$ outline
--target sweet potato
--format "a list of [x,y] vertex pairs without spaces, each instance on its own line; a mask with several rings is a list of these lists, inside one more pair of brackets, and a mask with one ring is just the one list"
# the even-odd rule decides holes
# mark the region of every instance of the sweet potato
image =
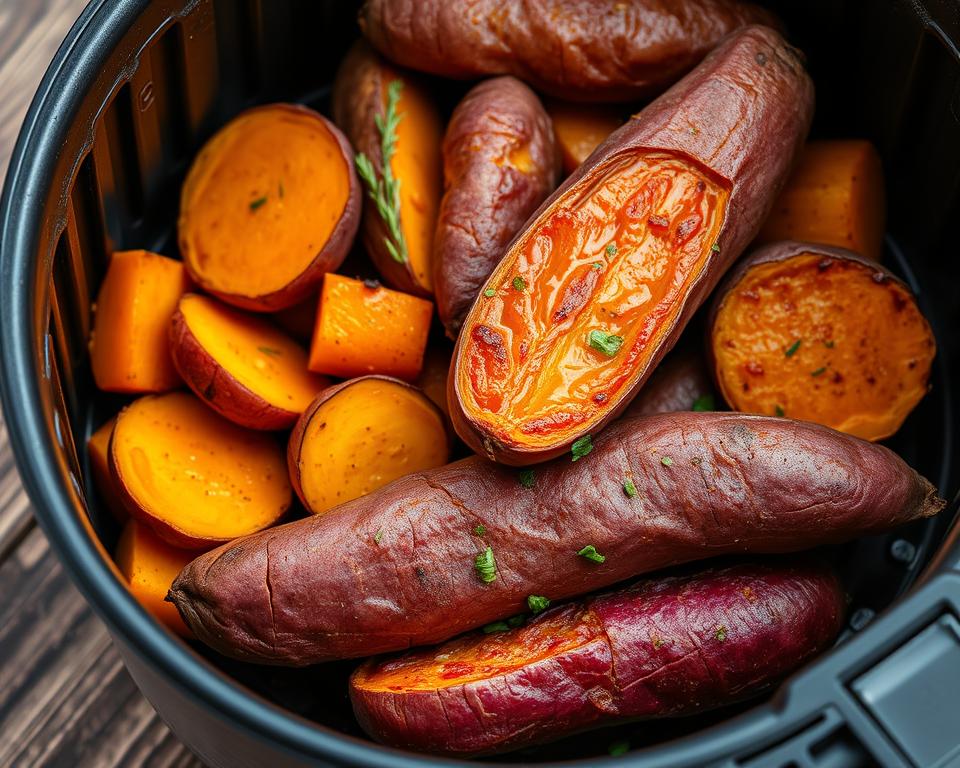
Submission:
[[416,382],[417,387],[442,411],[447,422],[449,410],[446,398],[447,390],[447,383],[451,357],[449,348],[443,345],[434,344],[429,346],[425,355],[421,372]]
[[781,553],[849,539],[937,513],[944,505],[933,486],[888,449],[809,423],[731,413],[689,412],[620,420],[607,428],[575,463],[566,457],[524,473],[475,457],[401,479],[326,515],[294,522],[214,550],[186,566],[169,595],[199,638],[225,654],[258,662],[303,665],[439,642],[471,628],[524,610],[529,594],[560,600],[674,564],[730,553]]
[[846,250],[808,243],[784,242],[760,248],[740,263],[717,293],[710,317],[709,345],[713,373],[724,399],[737,411],[780,415],[820,423],[868,440],[881,440],[895,433],[926,392],[936,348],[934,337],[908,286],[873,260]]
[[309,346],[315,323],[319,298],[319,291],[316,295],[312,295],[300,303],[274,313],[270,319],[278,327],[297,341],[305,345]]
[[624,115],[620,107],[606,107],[599,105],[586,105],[553,101],[546,105],[552,123],[556,141],[561,153],[563,171],[567,174],[573,173],[604,140],[624,123]]
[[109,445],[116,419],[111,418],[92,434],[87,442],[90,470],[95,487],[102,503],[116,520],[122,524],[126,522],[128,515],[125,507],[116,489],[110,472]]
[[399,290],[425,296],[432,295],[432,247],[442,189],[441,144],[444,126],[428,91],[413,75],[396,70],[385,62],[361,40],[354,45],[342,62],[333,84],[332,105],[334,119],[343,129],[356,149],[358,167],[365,185],[362,237],[366,250],[386,283]]
[[625,720],[684,715],[712,709],[758,693],[828,647],[841,628],[845,605],[842,587],[829,569],[807,563],[774,565],[740,565],[689,576],[660,578],[548,611],[521,628],[492,634],[470,634],[434,648],[365,663],[351,676],[350,695],[358,721],[371,737],[396,747],[461,756],[491,754],[551,740],[586,728]]
[[652,375],[639,394],[626,409],[623,418],[691,410],[704,411],[715,411],[716,401],[713,395],[713,387],[708,369],[699,351],[685,350],[679,353],[674,352],[664,360]]
[[181,263],[157,254],[140,250],[113,253],[105,278],[101,285],[95,307],[94,326],[90,344],[91,364],[95,382],[101,390],[126,393],[162,392],[177,387],[182,383],[171,358],[167,339],[169,323],[179,298],[190,287],[190,280]]
[[366,0],[360,14],[360,26],[365,36],[384,56],[400,65],[446,77],[470,79],[485,75],[511,74],[556,97],[576,101],[622,101],[649,96],[669,86],[700,61],[728,33],[751,23],[778,24],[772,14],[752,4],[735,0],[635,0],[599,4],[591,0],[556,0],[552,2],[501,2],[497,0],[446,0],[424,4],[415,0]]
[[267,321],[232,309],[211,298],[197,294],[187,294],[180,301],[170,326],[170,343],[175,364],[183,379],[197,395],[222,416],[241,426],[264,430],[289,429],[319,392],[330,385],[328,378],[307,372],[307,352]]
[[885,202],[883,170],[878,153],[870,142],[863,140],[831,140],[810,142],[801,154],[796,167],[758,236],[758,242],[766,243],[784,240],[806,241],[845,248],[875,260],[880,260],[885,229]]
[[327,119],[305,107],[289,104],[273,104],[249,110],[231,121],[205,145],[193,163],[182,190],[178,233],[181,253],[189,271],[199,285],[228,303],[253,311],[275,311],[296,304],[315,292],[324,273],[339,268],[351,246],[361,219],[361,189],[354,167],[353,151],[343,134]]
[[390,377],[368,376],[347,381],[324,391],[301,416],[289,440],[287,457],[289,473],[295,490],[306,508],[314,514],[323,513],[335,506],[367,494],[402,476],[443,465],[449,460],[449,443],[442,413],[425,395],[411,385]]
[[140,398],[125,408],[118,417],[110,444],[111,474],[128,511],[173,546],[201,549],[261,530],[280,519],[291,503],[292,495],[281,447],[271,435],[241,428],[213,412],[191,394],[178,392]]
[[529,216],[555,188],[560,167],[551,122],[535,93],[514,77],[499,77],[484,81],[469,91],[453,112],[443,142],[444,191],[434,242],[434,284],[438,313],[450,339],[456,339],[465,315],[509,243]]
[[385,288],[376,281],[360,281],[333,274],[325,276],[309,358],[309,370],[345,378],[373,374],[382,374],[412,381],[420,374],[433,312],[432,302]]
[[455,351],[449,399],[455,430],[474,451],[500,462],[516,465],[532,464],[565,453],[575,441],[600,430],[626,407],[674,343],[699,305],[754,236],[787,175],[809,126],[813,88],[795,52],[772,29],[751,27],[730,38],[684,80],[620,128],[547,200],[509,247],[467,317]]

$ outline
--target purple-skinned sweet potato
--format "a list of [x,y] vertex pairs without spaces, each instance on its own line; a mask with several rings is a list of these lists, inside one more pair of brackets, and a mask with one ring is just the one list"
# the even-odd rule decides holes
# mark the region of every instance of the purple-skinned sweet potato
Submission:
[[551,121],[535,93],[514,77],[499,77],[484,81],[469,91],[453,112],[444,138],[443,151],[445,187],[433,245],[434,287],[438,313],[448,335],[455,340],[465,316],[508,244],[529,216],[556,187],[559,170],[559,159]]
[[520,628],[489,634],[473,633],[435,647],[365,663],[351,676],[350,695],[358,721],[372,737],[391,746],[463,757],[494,753],[551,740],[587,728],[624,720],[684,715],[715,708],[753,695],[776,682],[830,645],[841,627],[845,604],[842,588],[829,568],[809,563],[739,565],[697,574],[644,581],[625,589],[552,609]]
[[[782,553],[845,540],[935,514],[944,506],[934,487],[888,449],[813,424],[744,414],[687,412],[621,420],[609,426],[575,462],[568,456],[524,473],[475,457],[406,477],[318,517],[290,523],[219,548],[193,561],[177,578],[169,595],[196,636],[226,655],[263,663],[304,665],[434,643],[523,609],[531,593],[561,599],[583,594],[666,566],[729,553]],[[604,560],[587,558],[591,546]]]
[[693,348],[673,351],[656,369],[639,394],[626,409],[623,418],[693,410],[715,410],[708,404],[713,398],[713,385],[703,355]]
[[360,13],[360,27],[369,41],[386,57],[403,66],[451,78],[472,79],[486,75],[513,74],[552,96],[575,101],[626,101],[650,96],[670,85],[695,65],[728,33],[751,23],[778,25],[774,15],[756,5],[738,0],[630,0],[597,4],[591,0],[529,0],[506,3],[495,0],[367,0]]
[[459,436],[477,453],[499,462],[520,466],[542,462],[566,452],[579,438],[597,433],[626,408],[727,269],[753,239],[784,182],[808,129],[813,107],[813,88],[798,54],[771,28],[752,26],[728,38],[697,69],[613,133],[537,211],[509,245],[463,323],[448,384],[451,419]]

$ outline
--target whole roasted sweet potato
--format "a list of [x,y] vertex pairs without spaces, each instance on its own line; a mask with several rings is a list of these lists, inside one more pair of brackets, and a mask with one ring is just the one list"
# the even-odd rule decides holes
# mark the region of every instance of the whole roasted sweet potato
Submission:
[[551,740],[583,729],[622,720],[684,715],[715,708],[757,693],[829,646],[841,627],[845,607],[842,588],[830,570],[807,562],[778,565],[743,565],[686,576],[645,581],[619,591],[553,609],[520,628],[493,634],[470,634],[440,646],[363,664],[351,677],[350,694],[358,721],[373,738],[396,747],[461,756],[489,754]]
[[472,450],[502,463],[525,465],[556,457],[586,435],[595,434],[624,409],[675,342],[692,315],[755,234],[784,181],[807,132],[813,105],[813,87],[796,53],[771,29],[753,26],[732,36],[692,73],[613,134],[543,205],[511,244],[465,320],[454,357],[449,396],[453,426]]
[[680,351],[676,350],[661,363],[644,386],[640,393],[625,410],[623,418],[681,411],[713,411],[716,404],[713,394],[713,387],[707,367],[699,350],[687,349]]
[[487,80],[470,90],[453,112],[443,143],[445,189],[434,240],[434,287],[439,316],[451,338],[456,338],[465,315],[517,231],[556,186],[560,166],[551,121],[535,93],[514,77],[500,77]]
[[944,506],[931,485],[889,450],[813,424],[739,414],[690,412],[621,420],[607,428],[592,447],[581,447],[575,463],[567,457],[523,473],[476,457],[404,478],[319,517],[299,521],[233,542],[193,561],[174,583],[170,596],[195,635],[226,655],[264,663],[303,665],[439,642],[473,627],[525,610],[528,595],[560,599],[581,594],[669,565],[733,552],[780,553],[847,539],[936,513]]
[[414,0],[367,0],[360,13],[360,26],[369,41],[388,58],[401,65],[443,76],[465,79],[494,74],[512,74],[559,98],[583,101],[622,101],[650,95],[667,87],[694,66],[729,32],[752,23],[777,24],[772,14],[754,5],[736,0],[633,0],[599,3],[588,0],[530,0],[504,3],[497,0],[449,0],[425,3]]

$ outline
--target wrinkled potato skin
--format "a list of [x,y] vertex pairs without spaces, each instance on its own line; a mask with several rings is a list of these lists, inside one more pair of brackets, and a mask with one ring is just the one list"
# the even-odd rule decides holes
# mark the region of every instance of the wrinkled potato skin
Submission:
[[467,80],[486,75],[513,74],[549,95],[573,101],[626,101],[656,94],[688,72],[728,33],[752,23],[779,26],[773,14],[755,5],[734,0],[637,0],[599,4],[591,0],[521,0],[505,3],[500,0],[441,0],[426,3],[415,0],[367,0],[360,12],[360,27],[371,44],[388,58],[400,65],[442,76]]
[[453,112],[443,143],[445,187],[434,244],[434,288],[438,311],[449,337],[455,340],[464,317],[516,231],[556,187],[559,171],[559,158],[551,121],[535,93],[514,77],[499,77],[485,81],[471,89]]

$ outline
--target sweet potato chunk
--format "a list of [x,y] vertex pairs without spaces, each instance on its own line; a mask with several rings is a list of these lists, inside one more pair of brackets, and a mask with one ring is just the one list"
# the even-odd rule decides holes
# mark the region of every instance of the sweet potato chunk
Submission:
[[625,122],[620,108],[567,103],[554,101],[547,105],[557,143],[561,153],[563,169],[566,174],[573,173],[604,140]]
[[567,456],[525,473],[475,457],[406,477],[332,511],[257,534],[198,558],[180,574],[170,594],[197,637],[227,655],[260,662],[303,665],[433,643],[526,609],[529,594],[557,600],[582,594],[670,565],[734,553],[783,553],[841,541],[935,514],[945,506],[933,486],[887,449],[812,423],[734,413],[686,413],[622,419],[610,425],[574,463]]
[[90,343],[91,364],[96,384],[101,390],[128,393],[160,392],[177,387],[181,382],[172,360],[167,339],[169,323],[180,297],[189,287],[190,281],[181,263],[162,256],[144,251],[114,252],[97,298],[93,332]]
[[786,242],[764,247],[744,260],[718,294],[711,317],[710,348],[719,389],[732,408],[745,412],[770,414],[817,422],[868,440],[881,440],[895,433],[926,392],[935,350],[935,339],[908,286],[875,262],[848,251],[806,243]]
[[116,489],[110,470],[109,445],[116,419],[111,418],[92,434],[88,440],[87,445],[91,474],[101,501],[119,523],[124,523],[129,515]]
[[345,378],[373,374],[384,374],[412,382],[420,374],[434,307],[429,301],[385,288],[375,281],[361,281],[331,274],[325,277],[309,359],[309,370]]
[[315,292],[324,273],[339,267],[350,248],[359,225],[361,193],[350,144],[334,125],[313,110],[290,104],[274,104],[249,110],[234,119],[209,141],[196,158],[183,187],[178,229],[181,253],[192,276],[205,289],[229,303],[254,311],[272,311],[292,306]]
[[810,142],[801,154],[797,166],[773,208],[758,237],[759,242],[766,243],[784,240],[808,241],[848,249],[874,260],[880,259],[885,228],[885,202],[883,170],[879,156],[871,143],[864,140],[831,140]]
[[179,392],[158,396],[143,397],[126,407],[118,417],[111,442],[111,472],[130,513],[175,547],[200,549],[261,530],[275,523],[289,507],[292,496],[281,447],[270,435],[241,428],[216,414],[191,394]]
[[270,323],[232,309],[213,299],[197,294],[187,294],[180,301],[171,326],[171,342],[174,360],[182,377],[195,393],[221,415],[239,425],[255,429],[273,430],[290,428],[320,391],[330,385],[328,378],[307,372],[307,352]]
[[503,463],[526,465],[557,456],[586,435],[597,433],[631,401],[726,269],[753,238],[805,135],[812,110],[812,86],[795,54],[773,30],[754,26],[728,40],[694,72],[612,135],[544,205],[512,243],[465,320],[455,353],[450,399],[452,420],[459,435],[476,452]]
[[449,446],[442,414],[428,398],[409,384],[385,377],[369,376],[348,381],[327,390],[304,412],[291,436],[288,447],[288,467],[294,487],[307,509],[315,514],[323,513],[335,506],[370,493],[399,477],[443,465],[449,459]]
[[365,663],[351,676],[350,695],[358,721],[373,738],[396,747],[461,756],[491,754],[550,740],[590,727],[631,719],[685,715],[712,709],[756,694],[828,647],[842,626],[845,604],[844,592],[834,575],[822,566],[794,563],[778,565],[744,565],[642,582],[622,590],[550,610],[523,627],[494,634],[470,634],[434,648]]

